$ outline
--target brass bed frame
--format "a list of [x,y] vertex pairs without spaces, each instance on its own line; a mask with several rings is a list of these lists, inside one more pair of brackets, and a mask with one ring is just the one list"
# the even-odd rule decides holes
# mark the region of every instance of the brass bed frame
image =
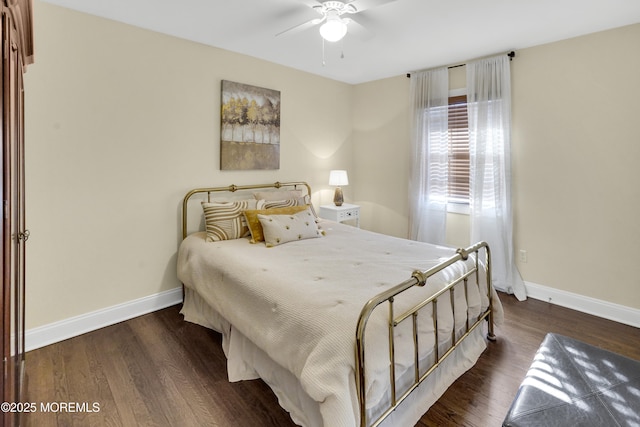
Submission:
[[[376,427],[403,402],[459,345],[467,337],[484,321],[488,322],[487,340],[495,341],[492,297],[491,260],[490,248],[486,242],[479,242],[465,249],[458,249],[454,256],[425,271],[415,270],[409,279],[370,299],[362,308],[355,332],[355,378],[360,416],[360,427]],[[432,316],[435,336],[434,345],[434,362],[421,374],[419,353],[418,330],[418,316],[425,307],[432,307],[431,313],[437,313],[438,298],[448,293],[452,310],[455,314],[454,289],[458,284],[463,283],[466,303],[468,303],[468,280],[474,276],[476,285],[480,285],[480,253],[484,251],[484,262],[489,306],[471,324],[467,313],[464,333],[458,337],[454,319],[451,340],[452,346],[442,354],[439,354],[438,320],[436,315]],[[367,412],[366,375],[365,333],[368,321],[374,310],[385,302],[388,306],[389,373],[390,391],[390,404],[375,420],[368,420]],[[394,300],[409,288],[425,286],[430,277],[458,262],[467,260],[472,254],[474,257],[474,267],[460,276],[452,280],[436,294],[416,304],[410,309],[398,315],[394,311]],[[414,370],[412,384],[398,396],[395,367],[395,328],[409,319],[412,323]],[[196,188],[188,192],[184,197],[182,207],[182,239],[186,238],[188,233],[187,225],[188,219],[187,214],[189,201],[195,194],[207,194],[207,201],[211,201],[211,194],[215,193],[262,189],[305,188],[307,195],[311,196],[311,188],[307,182],[278,182],[267,184],[245,185],[232,185],[225,187]]]

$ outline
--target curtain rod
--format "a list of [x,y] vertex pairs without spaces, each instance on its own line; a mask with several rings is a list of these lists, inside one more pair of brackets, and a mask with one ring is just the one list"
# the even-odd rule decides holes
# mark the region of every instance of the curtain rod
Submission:
[[[512,61],[516,54],[515,55],[515,51],[511,51],[505,54],[510,58],[510,61]],[[459,67],[467,65],[465,64],[467,63],[464,63],[460,64],[447,66],[448,69],[456,68]],[[411,74],[412,73],[407,73],[405,77],[410,78]]]

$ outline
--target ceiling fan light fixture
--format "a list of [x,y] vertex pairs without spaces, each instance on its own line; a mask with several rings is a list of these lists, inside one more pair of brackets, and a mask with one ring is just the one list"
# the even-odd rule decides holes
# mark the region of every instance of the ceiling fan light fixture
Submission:
[[327,41],[331,42],[335,42],[340,40],[346,35],[347,31],[347,23],[342,20],[339,16],[329,16],[326,21],[320,26],[319,31],[322,37]]

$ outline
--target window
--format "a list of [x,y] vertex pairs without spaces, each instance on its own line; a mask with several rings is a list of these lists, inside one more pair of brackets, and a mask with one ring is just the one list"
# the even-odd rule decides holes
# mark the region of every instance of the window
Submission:
[[468,205],[469,202],[470,174],[469,131],[468,126],[467,99],[466,95],[454,95],[449,97],[448,122],[448,145],[449,149],[448,168],[448,202],[451,204],[463,204]]

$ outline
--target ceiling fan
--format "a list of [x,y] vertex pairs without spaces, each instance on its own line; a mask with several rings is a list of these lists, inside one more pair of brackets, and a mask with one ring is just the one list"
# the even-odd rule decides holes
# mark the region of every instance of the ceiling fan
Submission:
[[308,5],[321,16],[302,23],[276,34],[276,37],[286,33],[297,32],[320,24],[319,30],[323,39],[330,42],[335,42],[340,40],[346,35],[349,25],[363,28],[359,23],[352,18],[343,17],[343,15],[353,15],[368,9],[392,2],[397,0],[364,0],[342,1],[326,1],[322,2],[313,0]]

